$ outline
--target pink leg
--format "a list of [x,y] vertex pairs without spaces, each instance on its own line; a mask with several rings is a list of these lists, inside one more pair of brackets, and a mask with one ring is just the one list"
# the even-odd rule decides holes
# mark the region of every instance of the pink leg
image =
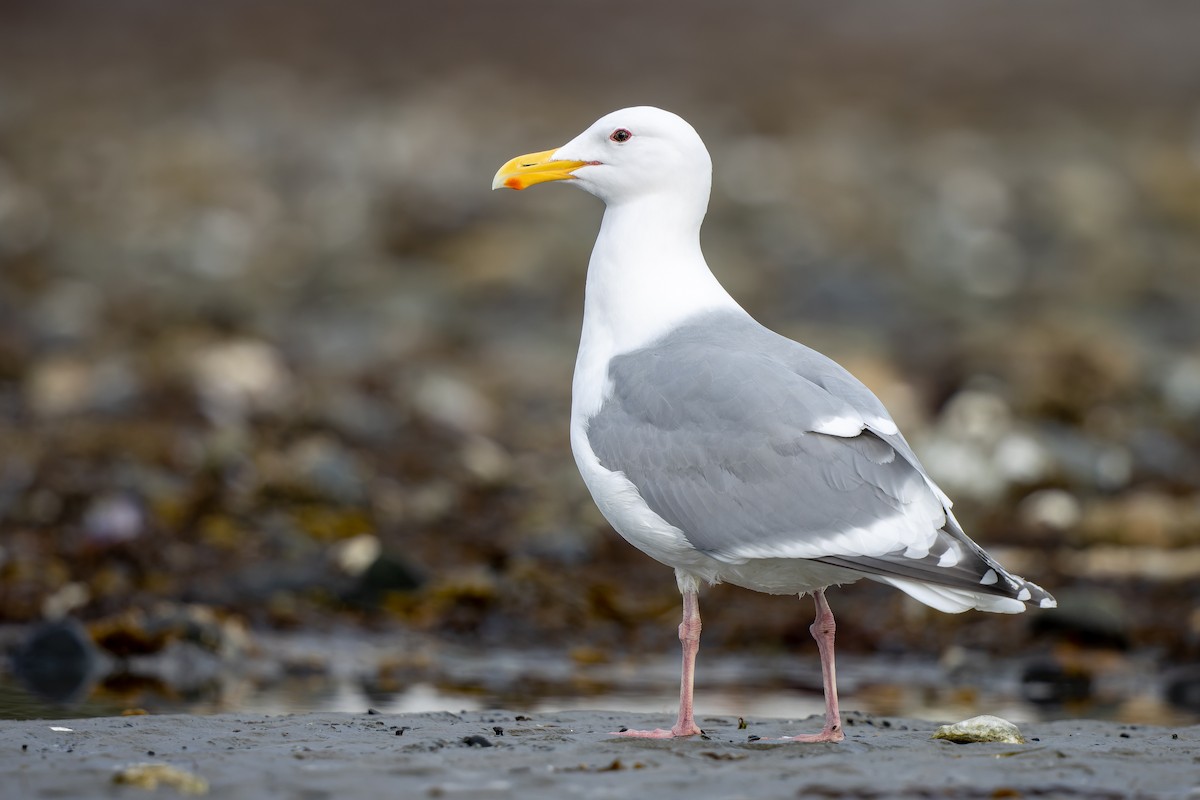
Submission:
[[836,685],[836,676],[834,654],[835,620],[822,589],[813,593],[816,606],[816,619],[810,627],[810,631],[817,643],[821,659],[824,693],[826,701],[826,715],[824,729],[818,734],[808,734],[782,738],[794,741],[809,742],[836,742],[844,740],[844,733],[841,727]]
[[698,609],[698,594],[694,590],[683,593],[684,606],[682,622],[679,627],[679,636],[682,647],[682,667],[679,714],[677,721],[672,730],[658,729],[650,731],[624,730],[614,735],[641,738],[666,738],[696,735],[702,733],[701,729],[695,724],[693,706],[694,670],[702,625]]

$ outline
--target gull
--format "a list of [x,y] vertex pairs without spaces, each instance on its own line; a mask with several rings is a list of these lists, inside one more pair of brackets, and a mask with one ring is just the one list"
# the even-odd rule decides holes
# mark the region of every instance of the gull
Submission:
[[945,493],[932,480],[878,397],[836,362],[759,324],[721,287],[702,254],[699,234],[710,196],[712,165],[706,147],[693,127],[674,113],[643,105],[607,114],[560,148],[513,158],[497,171],[492,188],[522,189],[545,182],[567,182],[601,199],[606,207],[588,267],[581,338],[573,377],[570,441],[578,469],[600,511],[622,538],[674,571],[684,607],[679,633],[683,656],[679,713],[672,729],[622,731],[625,736],[663,738],[701,734],[693,713],[694,670],[701,629],[698,595],[701,584],[729,583],[760,592],[814,597],[817,612],[810,630],[819,648],[826,708],[822,732],[784,738],[815,743],[844,739],[837,698],[834,650],[835,622],[824,590],[866,578],[892,585],[931,607],[951,614],[973,609],[1004,613],[1056,606],[1046,590],[1007,571],[962,531]]

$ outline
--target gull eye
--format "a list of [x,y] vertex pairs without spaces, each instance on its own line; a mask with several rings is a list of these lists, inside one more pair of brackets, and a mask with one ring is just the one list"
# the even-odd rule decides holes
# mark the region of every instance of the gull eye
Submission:
[[622,128],[614,130],[609,139],[618,143],[624,143],[631,139],[633,135],[629,130]]

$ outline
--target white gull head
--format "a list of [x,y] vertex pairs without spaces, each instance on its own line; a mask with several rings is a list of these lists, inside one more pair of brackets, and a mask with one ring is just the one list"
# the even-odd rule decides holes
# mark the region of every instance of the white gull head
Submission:
[[577,137],[558,149],[554,155],[555,159],[586,162],[584,166],[574,171],[575,185],[601,199],[610,205],[649,195],[671,195],[677,202],[681,199],[702,203],[700,213],[706,207],[711,184],[712,163],[704,143],[691,125],[676,114],[653,107],[642,106],[624,109],[605,115]]
[[598,197],[610,206],[650,196],[669,196],[675,204],[683,202],[702,217],[707,205],[711,184],[712,162],[704,143],[691,125],[676,114],[649,105],[618,110],[606,115],[562,147],[513,158],[498,171],[493,181],[493,188],[523,189],[541,182],[565,180]]

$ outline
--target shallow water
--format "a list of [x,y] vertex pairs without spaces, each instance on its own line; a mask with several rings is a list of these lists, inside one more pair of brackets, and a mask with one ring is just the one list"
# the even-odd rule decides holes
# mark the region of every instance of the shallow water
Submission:
[[[79,687],[55,700],[31,691],[12,673],[0,674],[0,718],[14,719],[107,716],[125,713],[243,713],[362,712],[369,707],[387,713],[454,712],[503,707],[528,712],[593,709],[674,715],[678,699],[678,660],[674,653],[645,657],[582,655],[555,650],[487,650],[344,633],[328,635],[262,635],[255,655],[231,662],[206,661],[192,650],[176,649],[151,657],[99,664]],[[987,712],[1016,721],[1079,717],[1148,724],[1197,724],[1200,714],[1168,704],[1161,675],[1149,658],[1108,655],[1108,666],[1097,668],[1084,695],[1055,702],[1034,702],[1049,695],[1046,685],[1028,680],[1032,659],[996,659],[966,650],[935,658],[845,654],[837,662],[842,710],[939,720],[959,719]],[[734,655],[701,653],[696,677],[696,714],[800,719],[824,711],[817,658],[784,654]]]

